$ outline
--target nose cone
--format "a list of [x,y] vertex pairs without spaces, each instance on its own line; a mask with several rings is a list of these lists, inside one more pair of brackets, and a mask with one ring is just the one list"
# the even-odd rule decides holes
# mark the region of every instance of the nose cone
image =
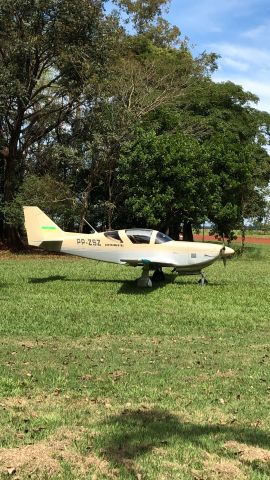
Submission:
[[236,252],[231,248],[226,246],[225,248],[224,246],[225,250],[224,252],[225,256],[230,256],[234,254]]

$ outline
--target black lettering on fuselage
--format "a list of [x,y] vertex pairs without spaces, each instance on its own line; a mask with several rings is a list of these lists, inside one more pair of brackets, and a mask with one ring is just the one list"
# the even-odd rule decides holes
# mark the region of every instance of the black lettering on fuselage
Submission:
[[83,239],[77,238],[77,245],[84,245],[96,247],[100,247],[101,245],[101,240],[99,239],[87,239],[81,238]]

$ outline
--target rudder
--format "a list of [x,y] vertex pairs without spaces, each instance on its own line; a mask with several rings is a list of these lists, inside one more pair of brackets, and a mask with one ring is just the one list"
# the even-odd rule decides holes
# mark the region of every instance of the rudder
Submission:
[[65,233],[41,210],[35,206],[23,206],[25,221],[25,226],[29,245],[40,246],[42,242],[46,242],[59,241],[63,240]]

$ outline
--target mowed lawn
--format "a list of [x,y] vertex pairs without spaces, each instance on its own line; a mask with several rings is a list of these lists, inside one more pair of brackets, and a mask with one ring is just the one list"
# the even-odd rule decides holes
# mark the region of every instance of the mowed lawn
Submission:
[[201,479],[270,479],[270,246],[248,246],[243,256],[229,261],[226,270],[220,261],[206,270],[209,286],[199,287],[196,277],[179,277],[173,282],[174,277],[167,269],[167,283],[151,289],[137,289],[135,281],[141,270],[69,257],[32,256],[28,255],[13,256],[2,254],[0,261],[0,340],[1,344],[0,411],[0,478],[67,479],[159,479]]

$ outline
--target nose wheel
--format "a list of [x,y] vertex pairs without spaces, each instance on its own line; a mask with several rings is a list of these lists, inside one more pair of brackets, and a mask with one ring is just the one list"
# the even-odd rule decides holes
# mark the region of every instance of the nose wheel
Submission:
[[201,278],[198,282],[199,285],[202,286],[206,286],[208,283],[207,278],[206,280],[205,276],[203,272],[200,272],[201,276]]

